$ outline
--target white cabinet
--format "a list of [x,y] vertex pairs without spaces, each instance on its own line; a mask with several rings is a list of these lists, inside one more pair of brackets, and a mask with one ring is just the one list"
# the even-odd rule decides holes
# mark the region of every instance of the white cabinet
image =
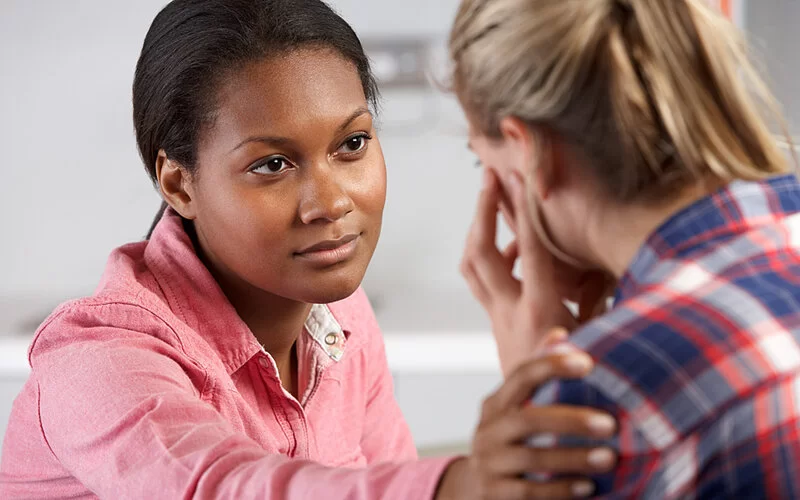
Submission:
[[484,398],[498,388],[502,380],[494,342],[490,332],[447,332],[427,331],[403,332],[389,331],[384,334],[389,365],[394,378],[396,398],[409,425],[417,447],[424,454],[436,454],[435,450],[443,448],[462,450],[468,446],[480,415],[481,404]]
[[438,450],[466,451],[470,442],[479,418],[481,405],[484,398],[495,390],[501,382],[501,376],[497,374],[454,373],[450,374],[428,374],[420,373],[395,376],[396,397],[410,428],[416,444],[422,455],[437,454]]
[[[31,339],[30,335],[0,334],[0,445],[4,439],[9,416],[13,402],[28,378],[29,370],[27,359],[27,349]],[[0,317],[0,324],[6,318]]]
[[0,445],[2,445],[4,438],[9,417],[13,401],[22,388],[26,380],[24,375],[19,377],[8,377],[0,378]]

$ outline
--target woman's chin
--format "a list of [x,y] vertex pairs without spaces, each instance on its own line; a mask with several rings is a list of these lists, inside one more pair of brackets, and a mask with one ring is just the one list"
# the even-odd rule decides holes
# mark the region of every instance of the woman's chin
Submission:
[[357,291],[358,285],[351,287],[338,287],[334,290],[330,290],[318,291],[304,295],[303,302],[311,304],[327,304],[337,302],[347,298]]
[[303,283],[303,289],[296,291],[294,295],[298,300],[306,303],[319,304],[326,304],[339,301],[347,298],[357,291],[363,278],[363,273],[349,273],[346,275],[332,276],[314,280],[309,280]]

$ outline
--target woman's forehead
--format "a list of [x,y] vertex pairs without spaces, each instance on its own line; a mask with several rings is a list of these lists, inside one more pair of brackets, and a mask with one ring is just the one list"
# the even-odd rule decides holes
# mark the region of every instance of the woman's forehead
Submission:
[[333,51],[325,50],[298,50],[285,55],[251,63],[231,75],[220,88],[217,97],[217,109],[215,123],[217,132],[230,131],[238,134],[248,131],[264,132],[268,130],[284,131],[316,126],[323,122],[340,123],[357,110],[368,106],[359,74],[354,65]]

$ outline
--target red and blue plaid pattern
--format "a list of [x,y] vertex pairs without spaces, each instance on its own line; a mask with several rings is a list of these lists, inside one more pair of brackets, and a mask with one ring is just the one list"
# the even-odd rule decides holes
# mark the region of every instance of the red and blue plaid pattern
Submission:
[[561,403],[601,407],[615,415],[620,423],[620,434],[611,444],[620,454],[620,465],[614,473],[596,478],[599,495],[611,498],[695,498],[776,499],[800,497],[800,184],[793,175],[762,182],[737,182],[679,212],[660,227],[639,252],[619,286],[614,309],[573,334],[572,342],[595,357],[597,368],[585,380],[551,383],[534,396],[535,404]]

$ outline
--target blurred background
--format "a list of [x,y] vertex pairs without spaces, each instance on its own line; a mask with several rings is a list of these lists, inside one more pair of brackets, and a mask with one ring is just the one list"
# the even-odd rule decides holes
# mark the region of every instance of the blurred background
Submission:
[[[0,185],[0,437],[3,433],[12,401],[28,374],[25,351],[35,328],[59,302],[92,293],[110,251],[123,243],[142,239],[161,201],[146,176],[137,154],[131,120],[130,90],[135,63],[148,26],[166,0],[0,0],[0,150],[3,154]],[[371,298],[384,331],[398,398],[423,453],[465,447],[476,421],[480,400],[501,381],[488,323],[457,271],[480,180],[474,157],[466,150],[466,125],[454,99],[429,85],[429,70],[446,68],[445,39],[459,0],[331,0],[331,4],[356,28],[369,52],[381,83],[384,100],[380,133],[389,171],[389,190],[383,237],[364,285]],[[792,0],[712,0],[744,28],[769,71],[771,83],[785,107],[791,126],[800,118],[800,99],[794,90],[800,83],[800,67],[795,61],[800,2]]]

